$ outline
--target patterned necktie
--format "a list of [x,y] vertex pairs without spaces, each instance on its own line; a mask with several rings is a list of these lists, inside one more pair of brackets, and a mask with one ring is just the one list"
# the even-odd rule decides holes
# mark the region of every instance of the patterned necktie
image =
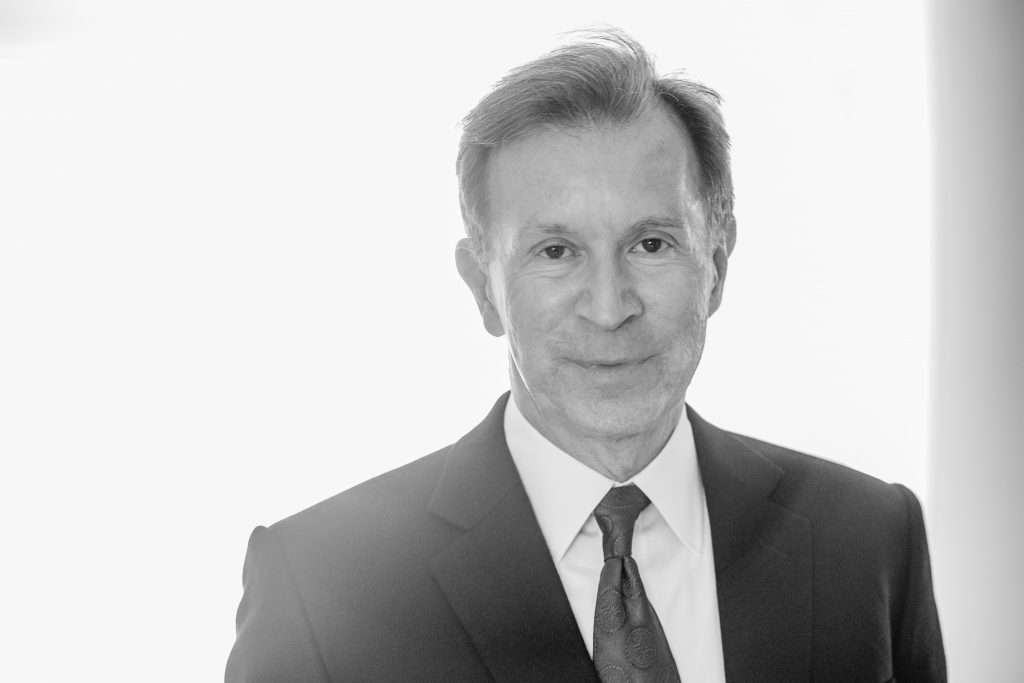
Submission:
[[645,593],[631,549],[635,520],[650,501],[635,484],[611,489],[593,512],[603,533],[604,565],[600,576],[595,616],[594,641],[594,662],[603,683],[637,683],[644,682],[671,683],[680,681],[675,663],[659,620]]

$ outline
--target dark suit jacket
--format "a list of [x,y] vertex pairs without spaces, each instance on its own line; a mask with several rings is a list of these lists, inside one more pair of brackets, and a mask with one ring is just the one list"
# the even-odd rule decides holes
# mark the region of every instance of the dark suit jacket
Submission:
[[[597,681],[595,671],[503,436],[504,395],[481,424],[455,444],[360,485],[251,535],[244,571],[244,593],[237,615],[237,639],[227,665],[227,681]],[[911,492],[828,462],[717,429],[689,410],[710,518],[726,675],[728,681],[945,681],[945,665],[920,505]]]

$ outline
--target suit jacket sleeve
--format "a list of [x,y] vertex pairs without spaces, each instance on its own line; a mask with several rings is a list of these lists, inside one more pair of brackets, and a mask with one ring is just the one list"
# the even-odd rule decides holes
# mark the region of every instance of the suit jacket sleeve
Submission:
[[897,485],[903,495],[907,511],[907,571],[903,602],[894,625],[894,674],[897,681],[946,681],[946,665],[936,605],[934,600],[928,548],[921,506],[912,492],[904,487]]
[[323,661],[283,549],[273,528],[257,527],[250,538],[243,571],[243,596],[238,609],[236,624],[236,640],[228,660],[225,679],[227,683],[250,683],[295,680],[316,682],[328,680]]

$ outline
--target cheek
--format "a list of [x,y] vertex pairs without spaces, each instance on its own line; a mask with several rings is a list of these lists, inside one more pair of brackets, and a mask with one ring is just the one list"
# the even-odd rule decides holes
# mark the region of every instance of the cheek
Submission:
[[675,270],[659,273],[645,284],[640,294],[647,311],[664,320],[670,325],[686,326],[692,324],[694,318],[705,317],[708,309],[712,282],[708,269],[697,263],[683,265]]
[[690,343],[698,340],[702,342],[705,335],[709,309],[709,301],[708,297],[710,289],[702,286],[700,292],[695,292],[693,296],[687,299],[685,308],[681,312],[678,319],[681,334]]
[[553,328],[560,320],[564,320],[567,314],[566,309],[568,299],[560,289],[549,284],[532,279],[523,279],[508,282],[506,288],[505,307],[506,315],[512,327],[525,331],[529,330],[542,332]]
[[665,353],[665,361],[669,366],[666,371],[689,366],[701,355],[705,337],[709,306],[708,297],[710,290],[701,273],[694,272],[692,276],[677,279],[669,286],[657,290],[645,303],[645,328],[653,337],[655,346]]
[[504,303],[506,328],[509,344],[516,357],[530,365],[531,357],[535,363],[540,362],[550,354],[547,350],[553,340],[561,337],[560,331],[565,322],[570,316],[570,312],[566,308],[566,300],[550,288],[509,283],[507,296]]

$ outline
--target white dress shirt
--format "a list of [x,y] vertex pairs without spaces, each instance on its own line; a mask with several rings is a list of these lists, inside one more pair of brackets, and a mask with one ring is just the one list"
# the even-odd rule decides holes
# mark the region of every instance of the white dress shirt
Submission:
[[[646,592],[661,622],[682,680],[697,683],[725,682],[710,527],[691,428],[684,410],[678,425],[663,449],[645,469],[627,482],[637,485],[651,501],[636,522],[632,549]],[[506,440],[588,649],[593,654],[594,617],[600,573],[603,566],[602,534],[592,512],[611,487],[620,485],[573,458],[546,439],[528,422],[510,397],[503,416]]]

